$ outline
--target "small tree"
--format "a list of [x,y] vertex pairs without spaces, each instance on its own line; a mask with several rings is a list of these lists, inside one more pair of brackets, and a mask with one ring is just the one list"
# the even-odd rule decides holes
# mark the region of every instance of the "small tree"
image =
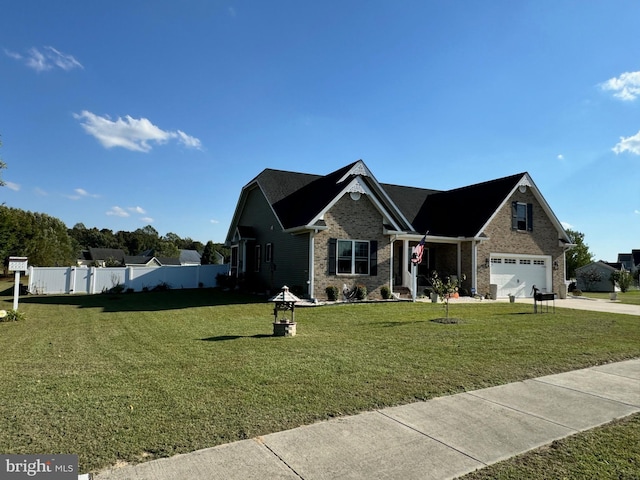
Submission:
[[581,272],[577,277],[582,280],[585,286],[585,291],[590,291],[594,283],[597,283],[603,280],[603,275],[599,270],[594,267],[588,269]]
[[633,281],[633,277],[631,273],[625,270],[621,271],[615,271],[611,273],[610,279],[615,289],[616,283],[620,289],[623,293],[627,292]]
[[461,278],[459,279],[448,276],[443,278],[439,277],[437,271],[433,271],[431,277],[431,283],[434,291],[445,305],[446,318],[449,319],[449,300],[450,296],[458,292],[461,282],[466,280],[466,275],[462,274]]

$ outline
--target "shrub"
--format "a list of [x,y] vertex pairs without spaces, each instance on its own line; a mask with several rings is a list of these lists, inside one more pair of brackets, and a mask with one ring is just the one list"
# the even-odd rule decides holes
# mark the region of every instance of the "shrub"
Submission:
[[381,295],[383,299],[387,299],[391,298],[391,292],[389,287],[385,285],[383,285],[380,290]]
[[0,310],[0,322],[9,322],[22,321],[26,319],[25,314],[21,311],[11,309],[7,311],[3,310]]
[[579,289],[577,288],[572,291],[574,292],[572,292],[574,296],[580,296],[582,295],[582,291]]
[[327,286],[325,290],[327,297],[329,301],[336,301],[338,298],[339,291],[337,287],[332,285],[328,286]]
[[123,292],[125,290],[125,286],[121,284],[118,284],[107,290],[106,289],[106,293],[114,294],[118,294]]
[[152,291],[167,291],[171,289],[171,285],[166,282],[161,282],[153,288]]
[[237,277],[225,274],[218,273],[216,277],[217,286],[223,289],[234,289],[237,281]]
[[360,300],[364,300],[366,298],[367,294],[367,290],[366,286],[362,285],[357,285],[356,288],[356,299]]

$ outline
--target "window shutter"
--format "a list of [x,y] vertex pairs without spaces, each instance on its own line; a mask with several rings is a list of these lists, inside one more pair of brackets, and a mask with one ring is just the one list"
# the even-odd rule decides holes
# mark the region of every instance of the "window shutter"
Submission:
[[517,202],[513,201],[515,202],[512,202],[512,230],[517,230],[518,226],[517,209]]
[[336,268],[337,260],[336,262],[337,248],[337,239],[331,237],[329,240],[328,271],[329,275],[336,275]]
[[533,204],[529,203],[527,205],[527,227],[528,231],[533,231]]
[[370,265],[370,276],[377,276],[377,241],[373,240],[369,242],[370,248],[369,257]]

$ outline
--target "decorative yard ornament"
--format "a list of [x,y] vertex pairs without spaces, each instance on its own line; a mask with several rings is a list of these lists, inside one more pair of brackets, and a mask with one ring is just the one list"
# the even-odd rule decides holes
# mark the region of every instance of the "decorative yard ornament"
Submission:
[[275,303],[274,310],[274,331],[273,336],[295,336],[296,332],[295,311],[295,304],[301,300],[289,291],[289,288],[285,285],[278,294],[268,300]]

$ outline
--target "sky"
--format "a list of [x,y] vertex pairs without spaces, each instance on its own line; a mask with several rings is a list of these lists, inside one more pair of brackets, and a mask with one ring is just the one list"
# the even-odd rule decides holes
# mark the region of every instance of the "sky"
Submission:
[[7,186],[0,188],[0,204],[55,216],[70,228],[79,222],[90,228],[132,231],[150,224],[162,236],[172,233],[206,243],[224,241],[242,188],[265,168],[325,175],[361,158],[379,182],[446,190],[527,171],[564,227],[581,232],[596,260],[616,261],[618,254],[640,248],[640,2],[564,0],[322,0],[213,0],[155,1],[0,0],[0,157],[8,166],[0,173]]

